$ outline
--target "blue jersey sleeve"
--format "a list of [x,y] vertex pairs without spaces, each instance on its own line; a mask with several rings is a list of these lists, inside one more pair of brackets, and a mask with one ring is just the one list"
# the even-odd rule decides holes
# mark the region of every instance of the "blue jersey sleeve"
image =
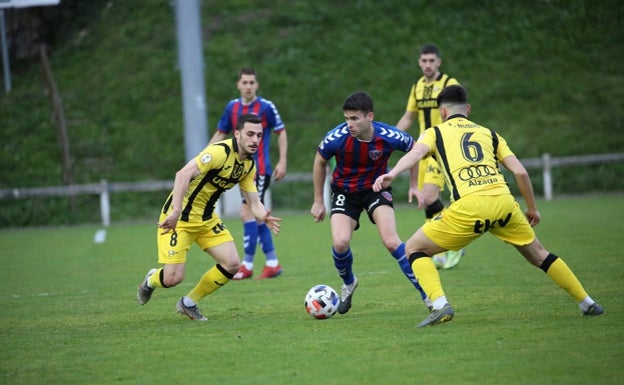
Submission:
[[265,103],[266,107],[265,115],[267,120],[267,127],[271,128],[274,132],[284,130],[284,124],[276,107],[274,103],[267,99],[259,98]]
[[232,100],[227,104],[219,121],[217,126],[217,130],[227,134],[231,133],[234,129],[232,119],[232,113],[233,107],[235,100]]
[[344,140],[349,133],[345,122],[326,133],[325,137],[323,139],[319,145],[317,150],[322,157],[327,160],[333,157],[337,153],[339,149],[343,147]]
[[386,143],[388,143],[394,150],[398,150],[403,152],[407,152],[411,149],[415,142],[414,138],[406,132],[400,130],[394,126],[389,125],[381,122],[374,122],[374,125],[377,129],[379,134],[385,138]]

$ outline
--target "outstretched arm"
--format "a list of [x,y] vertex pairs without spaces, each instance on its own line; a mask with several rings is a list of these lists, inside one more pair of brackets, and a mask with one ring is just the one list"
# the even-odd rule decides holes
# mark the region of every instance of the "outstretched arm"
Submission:
[[511,155],[504,158],[501,163],[503,164],[506,169],[513,173],[520,192],[524,199],[527,206],[525,214],[532,227],[538,224],[541,218],[540,214],[537,209],[533,188],[529,175],[526,169],[518,159],[516,156]]
[[373,190],[378,192],[390,186],[390,185],[395,178],[403,172],[417,165],[420,160],[428,154],[430,148],[426,145],[421,143],[415,143],[410,151],[403,155],[389,173],[380,176],[376,180],[373,186]]
[[274,234],[278,235],[280,231],[281,227],[280,223],[282,219],[277,217],[271,216],[271,210],[267,210],[260,200],[257,192],[250,192],[241,190],[243,196],[248,203],[251,211],[255,218],[259,221],[265,222]]

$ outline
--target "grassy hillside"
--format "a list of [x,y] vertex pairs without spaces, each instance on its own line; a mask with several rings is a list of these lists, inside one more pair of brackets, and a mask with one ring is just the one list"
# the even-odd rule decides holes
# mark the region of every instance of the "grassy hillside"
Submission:
[[[624,151],[624,115],[620,107],[624,92],[624,77],[621,73],[624,34],[617,24],[624,14],[624,4],[616,1],[469,1],[455,0],[402,2],[398,1],[218,1],[202,1],[205,72],[209,126],[212,131],[226,102],[237,95],[235,75],[240,66],[254,66],[259,72],[260,94],[275,101],[290,133],[289,172],[309,171],[316,145],[324,133],[342,120],[340,107],[345,96],[358,89],[370,92],[376,103],[376,118],[394,124],[403,113],[410,84],[418,77],[417,48],[425,42],[435,42],[442,48],[443,70],[455,76],[468,88],[473,106],[472,118],[500,132],[510,141],[519,157],[533,157],[548,152],[556,156]],[[95,15],[88,28],[78,29],[52,51],[51,63],[68,118],[75,183],[97,182],[103,177],[113,181],[169,179],[184,160],[182,108],[173,12],[170,0],[110,1]],[[19,62],[13,68],[13,91],[0,96],[1,131],[0,188],[61,184],[60,152],[38,64]],[[623,174],[621,165],[590,169],[589,184],[611,178],[604,188],[624,189],[613,175]],[[34,221],[31,204],[5,219],[22,223]],[[16,201],[0,201],[0,208],[15,207]],[[575,190],[576,181],[562,188]],[[161,194],[148,205],[160,204]]]

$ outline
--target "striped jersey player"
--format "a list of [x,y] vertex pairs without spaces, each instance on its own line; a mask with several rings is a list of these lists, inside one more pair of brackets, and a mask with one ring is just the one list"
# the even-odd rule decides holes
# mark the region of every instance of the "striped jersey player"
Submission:
[[366,211],[370,221],[376,225],[384,245],[390,253],[397,261],[403,273],[421,293],[423,300],[428,307],[429,303],[410,267],[405,252],[405,245],[397,235],[391,188],[376,192],[372,190],[372,185],[377,177],[387,172],[388,160],[394,151],[408,152],[414,144],[413,137],[387,124],[374,120],[373,101],[366,92],[356,92],[348,97],[343,104],[344,122],[328,132],[318,147],[313,167],[314,201],[311,212],[316,222],[323,221],[326,211],[323,194],[323,189],[329,161],[335,158],[335,165],[331,180],[331,209],[332,255],[336,269],[343,282],[340,303],[337,311],[344,315],[350,308],[353,293],[359,283],[353,272],[353,256],[350,245],[353,232],[359,228],[359,219],[362,211]]

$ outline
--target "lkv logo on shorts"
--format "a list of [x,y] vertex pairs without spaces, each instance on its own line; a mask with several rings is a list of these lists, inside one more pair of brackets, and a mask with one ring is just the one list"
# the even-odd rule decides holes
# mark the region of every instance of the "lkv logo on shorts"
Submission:
[[369,157],[374,161],[378,160],[382,155],[383,153],[383,151],[379,150],[372,150],[370,151],[369,152]]

